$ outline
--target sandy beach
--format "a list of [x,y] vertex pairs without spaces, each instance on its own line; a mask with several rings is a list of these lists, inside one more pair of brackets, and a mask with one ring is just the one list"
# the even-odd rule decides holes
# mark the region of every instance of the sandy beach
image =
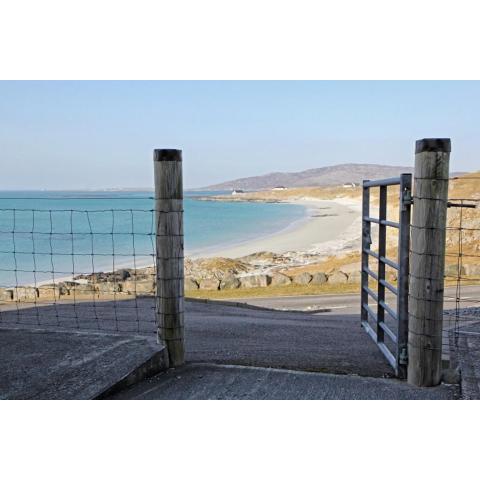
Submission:
[[190,258],[200,258],[219,257],[236,258],[262,251],[267,251],[281,254],[288,252],[301,252],[322,255],[328,255],[333,254],[356,247],[360,234],[359,226],[360,206],[353,201],[344,199],[324,200],[306,198],[299,200],[285,202],[299,204],[306,207],[306,215],[283,230],[274,234],[234,245],[223,247],[213,247],[191,255]]

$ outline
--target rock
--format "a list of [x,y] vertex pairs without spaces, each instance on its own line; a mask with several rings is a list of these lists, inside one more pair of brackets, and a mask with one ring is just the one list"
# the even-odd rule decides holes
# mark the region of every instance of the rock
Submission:
[[348,283],[360,283],[361,281],[361,272],[359,271],[353,271],[348,274]]
[[347,283],[348,279],[347,275],[344,273],[340,271],[335,271],[335,272],[328,276],[328,283],[333,284],[343,284]]
[[200,280],[199,285],[199,289],[204,290],[218,290],[219,288],[220,281],[218,279],[210,278],[205,278]]
[[146,279],[134,281],[135,280],[127,280],[121,284],[121,291],[125,293],[132,294],[151,294],[155,293],[155,281],[150,277]]
[[313,274],[310,284],[319,285],[324,284],[326,283],[328,279],[325,273],[323,272],[317,272]]
[[63,295],[68,295],[69,293],[68,289],[65,284],[61,283],[51,283],[53,284],[48,284],[38,287],[38,292],[39,298],[57,298]]
[[68,285],[68,289],[69,295],[93,295],[96,291],[94,284],[88,283],[87,283],[86,283],[64,282]]
[[191,277],[185,277],[184,282],[184,287],[186,291],[195,290],[196,290],[200,287],[199,286],[196,280]]
[[397,280],[397,272],[395,271],[388,271],[386,274],[386,278],[388,282],[396,282]]
[[189,276],[198,279],[215,277],[220,280],[229,275],[237,275],[241,273],[245,273],[249,270],[250,266],[238,260],[220,257],[212,257],[214,258],[186,259],[185,262],[185,277]]
[[239,279],[233,275],[226,275],[220,282],[220,290],[232,289],[236,289],[240,287],[241,283]]
[[237,259],[242,262],[249,264],[258,265],[283,265],[288,263],[289,261],[288,257],[272,252],[264,251],[259,252],[244,256]]
[[11,301],[13,298],[13,291],[8,289],[0,288],[0,301]]
[[93,288],[96,292],[101,293],[112,294],[121,292],[123,287],[122,283],[118,282],[101,282],[103,283],[99,283],[93,284]]
[[252,275],[246,276],[241,278],[241,286],[245,288],[266,287],[271,283],[271,277],[267,275],[263,274],[258,274],[256,275]]
[[[145,275],[151,276],[155,276],[156,274],[156,270],[155,266],[149,266],[151,267],[146,267],[141,269],[137,269],[136,271],[137,273],[141,272]],[[129,273],[133,274],[136,272],[133,270]]]
[[38,289],[34,287],[24,287],[20,286],[12,289],[12,297],[14,301],[34,300],[34,299],[38,298]]
[[480,276],[480,265],[476,264],[465,264],[464,267],[465,275],[470,276]]
[[[152,281],[155,279],[155,275],[149,274],[145,274],[147,273],[137,271],[136,273],[132,273],[130,277],[127,279],[130,281],[138,281],[136,282],[143,281]],[[116,277],[112,276],[107,279],[107,281],[112,281],[110,282],[116,281],[120,281],[120,279]]]
[[271,285],[274,286],[287,285],[292,283],[292,281],[290,277],[284,274],[280,273],[276,272],[278,273],[273,273],[271,277]]
[[[457,264],[453,264],[449,265],[445,265],[445,276],[449,277],[453,277],[455,278],[457,277],[459,273]],[[465,267],[462,266],[460,269],[460,275],[462,276],[466,274]]]
[[293,277],[293,282],[296,284],[302,285],[306,285],[310,283],[312,279],[312,274],[311,276],[308,272],[304,272],[300,274]]
[[360,262],[353,262],[351,263],[343,264],[340,268],[342,272],[350,276],[351,273],[356,272],[361,270],[361,266]]
[[127,269],[121,269],[114,272],[117,277],[122,281],[123,281],[131,277],[130,271]]

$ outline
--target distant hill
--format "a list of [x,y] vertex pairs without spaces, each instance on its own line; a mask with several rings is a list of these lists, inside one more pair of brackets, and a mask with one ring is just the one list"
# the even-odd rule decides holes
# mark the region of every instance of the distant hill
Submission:
[[293,187],[331,186],[338,185],[348,182],[360,183],[365,179],[375,179],[393,177],[397,176],[401,173],[413,173],[413,167],[397,166],[391,166],[372,164],[342,164],[306,170],[299,172],[276,172],[263,175],[236,179],[217,184],[210,185],[197,190],[228,190],[232,189],[255,190],[259,190],[273,188],[278,186]]
[[[365,179],[373,180],[383,178],[395,177],[402,173],[413,173],[413,167],[380,165],[376,164],[341,164],[337,165],[305,170],[300,172],[275,172],[259,176],[241,178],[203,187],[195,190],[228,190],[232,189],[253,190],[259,190],[273,188],[278,186],[291,187],[300,187],[331,186],[340,185],[347,182],[360,183]],[[452,172],[451,176],[461,175],[461,172]]]

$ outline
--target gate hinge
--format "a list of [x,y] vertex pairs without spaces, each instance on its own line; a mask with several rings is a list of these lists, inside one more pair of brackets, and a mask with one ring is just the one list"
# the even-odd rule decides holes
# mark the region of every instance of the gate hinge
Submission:
[[408,354],[407,347],[402,347],[404,348],[401,348],[399,356],[399,364],[404,365],[408,365]]

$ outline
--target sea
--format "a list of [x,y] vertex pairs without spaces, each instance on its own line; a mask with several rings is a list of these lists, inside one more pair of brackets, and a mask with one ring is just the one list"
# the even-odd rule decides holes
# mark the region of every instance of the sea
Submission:
[[[154,201],[152,192],[129,191],[85,192],[9,191],[0,193],[0,287],[9,287],[17,285],[37,285],[90,273],[111,271],[121,268],[138,268],[154,264]],[[184,197],[184,237],[186,255],[201,256],[202,252],[211,252],[273,234],[286,228],[306,215],[305,207],[294,204],[204,201],[200,198],[229,192],[192,192],[186,191]]]

